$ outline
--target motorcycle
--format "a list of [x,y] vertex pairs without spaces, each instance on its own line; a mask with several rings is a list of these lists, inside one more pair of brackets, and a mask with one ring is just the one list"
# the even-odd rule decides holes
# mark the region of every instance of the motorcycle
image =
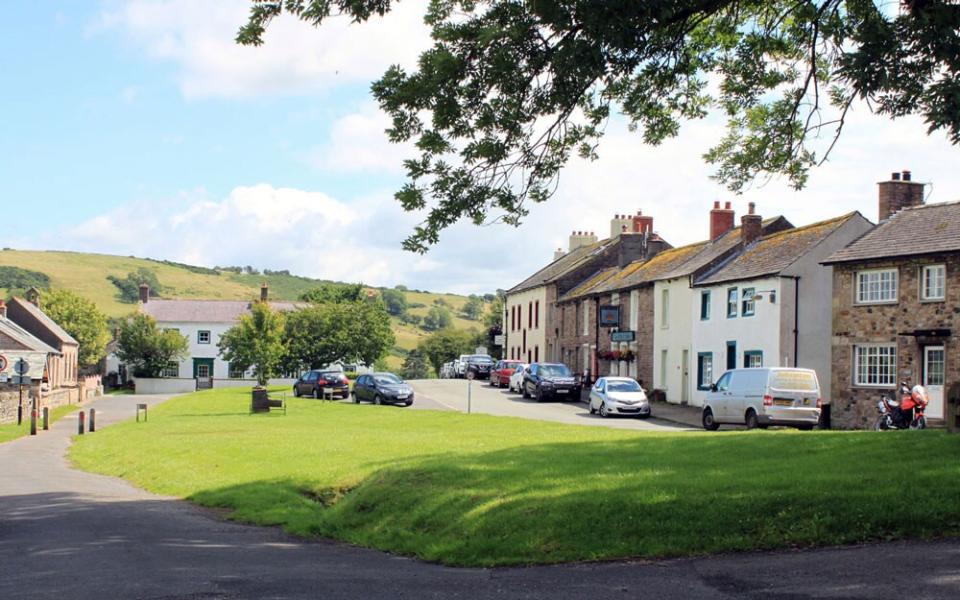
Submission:
[[920,385],[911,387],[904,381],[899,385],[900,401],[896,401],[889,395],[882,396],[877,406],[880,416],[875,426],[875,430],[906,429],[923,429],[927,426],[924,412],[929,400],[926,389]]

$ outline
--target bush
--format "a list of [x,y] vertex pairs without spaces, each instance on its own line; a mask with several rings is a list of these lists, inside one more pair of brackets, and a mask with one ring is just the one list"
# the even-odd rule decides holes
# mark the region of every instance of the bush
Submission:
[[29,270],[13,266],[0,266],[0,288],[5,288],[12,293],[20,293],[32,287],[42,290],[48,290],[50,285],[50,280],[49,276],[43,273]]

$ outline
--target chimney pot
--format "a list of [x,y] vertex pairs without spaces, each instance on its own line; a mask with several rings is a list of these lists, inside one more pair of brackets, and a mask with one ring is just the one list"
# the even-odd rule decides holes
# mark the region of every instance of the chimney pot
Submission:
[[149,297],[149,286],[145,283],[141,283],[139,286],[139,292],[140,302],[144,304],[148,303]]
[[755,211],[756,206],[754,202],[750,202],[749,204],[748,202],[748,214],[752,215],[756,214]]
[[637,210],[637,216],[642,216],[642,210]]
[[911,171],[905,169],[902,173],[902,180],[905,181],[911,181],[912,177]]
[[718,201],[714,201],[714,209],[720,209],[720,202]]
[[730,201],[726,201],[725,204],[725,209],[728,210],[732,210],[732,206]]
[[899,181],[901,177],[900,173],[898,172],[893,172],[891,175],[891,180],[894,181]]

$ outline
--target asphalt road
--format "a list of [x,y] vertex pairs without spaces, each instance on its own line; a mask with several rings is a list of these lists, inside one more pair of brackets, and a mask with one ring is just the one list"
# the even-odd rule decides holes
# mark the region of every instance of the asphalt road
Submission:
[[[491,387],[487,381],[478,380],[471,383],[471,412],[582,425],[589,425],[638,430],[675,431],[692,428],[669,421],[657,419],[655,411],[651,418],[643,419],[624,417],[603,418],[598,415],[591,415],[585,403],[571,400],[538,403],[531,399],[523,399],[520,394],[503,389]],[[448,410],[466,412],[468,382],[464,379],[434,379],[407,382],[414,388],[416,396],[414,406],[423,409]]]
[[[117,479],[72,470],[63,457],[77,418],[68,416],[40,435],[0,445],[0,569],[0,599],[135,599],[412,598],[514,599],[733,598],[960,598],[960,541],[887,544],[803,552],[744,554],[689,560],[595,563],[508,569],[454,569],[327,541],[306,542],[293,539],[274,529],[243,526],[219,520],[215,514],[174,499],[148,494]],[[146,399],[128,396],[97,400],[98,427],[134,416],[133,404]]]

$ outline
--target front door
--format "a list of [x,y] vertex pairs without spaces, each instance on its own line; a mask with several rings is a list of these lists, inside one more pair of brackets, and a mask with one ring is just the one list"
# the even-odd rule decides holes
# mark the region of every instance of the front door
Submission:
[[214,358],[193,358],[193,378],[207,379],[213,376],[213,370]]
[[682,371],[681,404],[684,405],[689,405],[689,350],[685,349],[682,352],[682,363],[681,367]]
[[923,384],[929,396],[929,403],[925,413],[928,418],[937,419],[944,419],[943,393],[945,370],[945,346],[924,346],[923,351]]

